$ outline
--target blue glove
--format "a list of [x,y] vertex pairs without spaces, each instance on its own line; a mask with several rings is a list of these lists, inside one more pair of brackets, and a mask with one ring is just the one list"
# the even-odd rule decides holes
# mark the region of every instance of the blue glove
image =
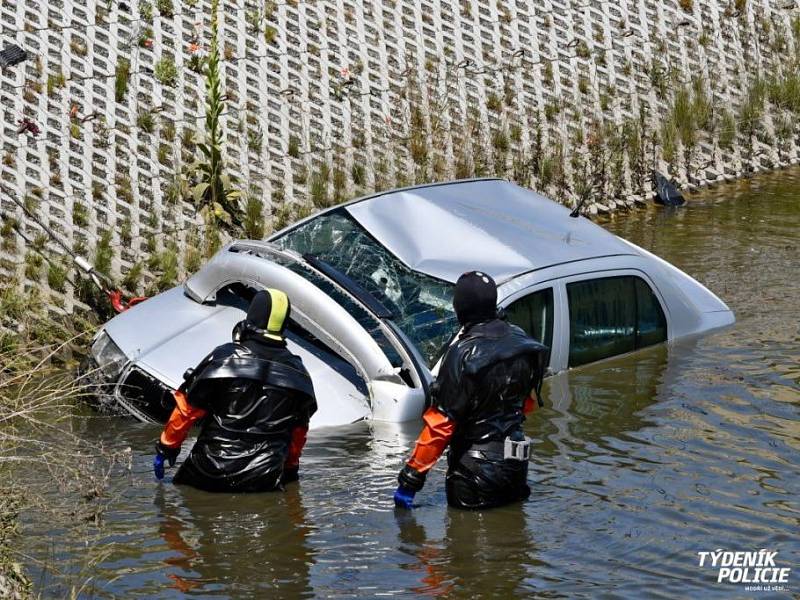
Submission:
[[159,440],[156,444],[156,454],[153,460],[153,469],[156,479],[160,481],[164,478],[165,460],[167,461],[170,467],[174,466],[180,451],[180,448],[169,448],[163,445]]
[[153,469],[156,479],[160,481],[164,478],[164,460],[165,458],[163,454],[156,454],[153,460]]
[[396,507],[401,508],[409,509],[413,508],[413,502],[416,492],[400,485],[394,493],[394,502]]

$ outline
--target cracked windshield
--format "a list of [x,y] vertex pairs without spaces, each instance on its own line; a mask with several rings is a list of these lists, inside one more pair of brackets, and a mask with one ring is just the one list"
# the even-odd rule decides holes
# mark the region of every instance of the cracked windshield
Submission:
[[354,280],[392,313],[394,321],[415,345],[430,366],[434,365],[445,345],[459,327],[452,306],[452,285],[409,269],[374,239],[351,217],[340,210],[319,216],[297,227],[275,241],[278,246],[320,259]]

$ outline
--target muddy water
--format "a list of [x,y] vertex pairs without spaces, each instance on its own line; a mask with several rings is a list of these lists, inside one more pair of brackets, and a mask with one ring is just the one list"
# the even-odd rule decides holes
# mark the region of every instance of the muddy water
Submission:
[[[605,223],[610,230],[648,248],[699,279],[727,301],[739,319],[734,327],[699,340],[653,348],[632,357],[608,361],[553,378],[545,385],[546,405],[527,425],[536,447],[530,474],[534,494],[527,503],[483,513],[465,513],[446,508],[442,468],[434,470],[414,512],[396,515],[390,502],[398,469],[419,427],[360,426],[325,434],[311,434],[299,485],[282,494],[245,496],[215,495],[154,483],[148,467],[157,428],[98,418],[81,421],[86,437],[116,447],[131,446],[135,455],[132,472],[114,479],[116,493],[92,547],[106,547],[109,556],[78,574],[91,576],[84,595],[142,597],[373,597],[377,595],[471,597],[758,597],[739,586],[716,584],[716,569],[697,566],[700,550],[777,550],[776,565],[792,567],[790,595],[800,593],[800,265],[800,170],[791,170],[696,194],[685,209],[669,211],[652,207]],[[63,592],[56,569],[88,552],[83,538],[40,524],[31,525],[23,546],[38,589],[48,595]]]

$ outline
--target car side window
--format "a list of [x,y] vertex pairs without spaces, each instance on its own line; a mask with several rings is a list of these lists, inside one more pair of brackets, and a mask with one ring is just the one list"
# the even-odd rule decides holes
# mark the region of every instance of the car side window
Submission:
[[232,306],[245,311],[248,309],[250,302],[258,290],[252,286],[242,282],[233,282],[225,285],[216,292],[216,299],[215,304],[219,306]]
[[638,276],[616,276],[568,283],[566,287],[568,299],[570,323],[569,367],[575,367],[665,341],[667,337],[667,327],[666,318],[658,300],[649,285]]
[[[552,348],[554,315],[553,302],[553,288],[546,289],[537,291],[515,301],[505,309],[509,321],[523,329],[529,336],[546,345],[548,349]],[[550,350],[548,350],[546,365],[549,364]]]

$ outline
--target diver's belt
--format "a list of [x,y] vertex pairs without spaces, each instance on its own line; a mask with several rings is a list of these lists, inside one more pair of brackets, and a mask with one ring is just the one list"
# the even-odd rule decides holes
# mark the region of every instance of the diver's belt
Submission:
[[474,458],[485,460],[496,460],[501,459],[505,460],[528,461],[531,453],[531,439],[526,437],[522,440],[514,440],[507,436],[503,441],[492,441],[481,444],[473,444],[464,455]]

